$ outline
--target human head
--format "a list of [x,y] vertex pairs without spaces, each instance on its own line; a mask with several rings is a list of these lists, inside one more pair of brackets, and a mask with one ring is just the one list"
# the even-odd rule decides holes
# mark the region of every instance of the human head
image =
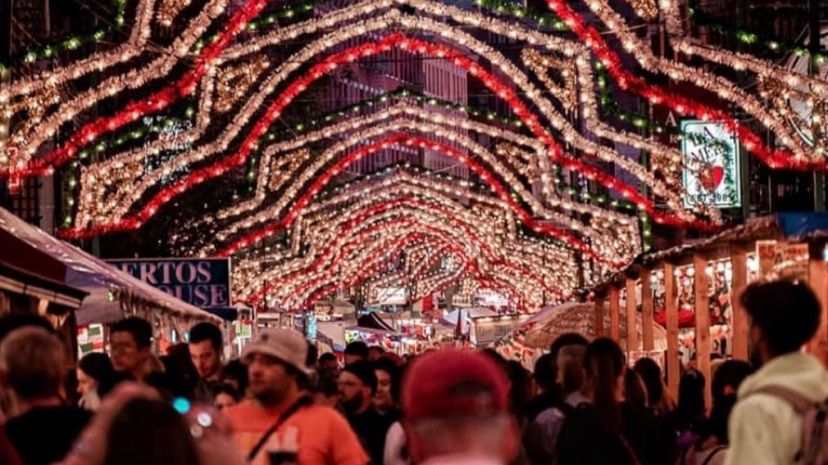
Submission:
[[377,378],[374,369],[374,364],[366,360],[360,360],[346,366],[339,375],[338,382],[338,388],[342,407],[349,413],[362,413],[370,407],[377,387]]
[[362,360],[366,360],[368,357],[368,346],[362,341],[354,341],[347,345],[344,351],[344,363],[346,366],[357,361]]
[[236,405],[241,398],[237,390],[231,385],[227,383],[216,384],[212,389],[213,405],[219,410]]
[[703,375],[700,371],[694,369],[690,369],[681,374],[679,385],[679,394],[677,412],[680,419],[685,422],[693,422],[700,418],[704,415],[705,408],[704,395],[705,379]]
[[537,385],[542,391],[547,392],[553,391],[555,389],[556,377],[554,370],[555,362],[554,364],[552,354],[547,353],[540,356],[535,363],[533,376]]
[[35,400],[60,398],[60,391],[64,377],[66,360],[63,346],[54,334],[40,327],[28,326],[9,332],[0,345],[0,378],[4,383],[19,399],[28,401]]
[[385,352],[383,348],[377,345],[373,345],[368,348],[368,357],[367,355],[368,360],[373,362],[379,360],[383,356]]
[[519,449],[519,436],[515,421],[508,411],[509,384],[504,371],[489,356],[476,352],[447,349],[426,354],[414,359],[403,380],[402,393],[403,418],[412,463],[419,463],[436,457],[462,454],[489,458],[507,463],[515,457]]
[[625,357],[621,348],[616,342],[608,338],[599,338],[588,344],[584,357],[587,384],[590,389],[593,403],[599,422],[605,431],[615,433],[619,431],[621,426],[620,409],[619,403],[621,395],[621,378],[624,372],[625,362]]
[[334,371],[338,370],[338,362],[335,354],[328,352],[320,355],[318,362],[318,367],[319,371],[328,370]]
[[111,383],[113,375],[113,368],[109,357],[103,353],[91,352],[80,359],[77,370],[78,384],[78,393],[83,395],[90,391],[97,389],[99,385],[104,384]]
[[313,390],[314,404],[330,407],[335,407],[339,400],[339,394],[337,376],[337,372],[334,370],[319,370]]
[[110,348],[112,364],[115,371],[129,374],[137,380],[142,380],[146,374],[148,361],[151,355],[152,333],[152,327],[148,321],[137,317],[128,317],[113,324],[110,331]]
[[740,300],[750,320],[750,340],[758,358],[757,362],[765,363],[775,357],[798,351],[813,337],[820,323],[820,308],[818,300],[807,284],[799,281],[773,281],[764,283],[753,283],[746,288]]
[[226,364],[222,370],[221,377],[222,382],[229,384],[243,397],[247,390],[248,382],[248,371],[246,365],[237,359],[233,359]]
[[564,361],[560,359],[562,349],[572,346],[585,350],[589,342],[584,336],[578,333],[564,333],[555,339],[550,346],[550,354],[552,358],[552,370],[555,377],[556,383],[561,384],[561,371],[559,367]]
[[648,408],[648,395],[646,387],[638,373],[634,370],[626,369],[624,376],[624,398],[627,403],[641,410]]
[[387,358],[379,358],[374,364],[374,369],[377,381],[377,386],[374,398],[374,404],[377,409],[382,412],[386,412],[395,408],[398,403],[398,393],[400,372],[400,368],[391,360]]
[[531,389],[531,374],[525,369],[521,363],[514,360],[507,361],[508,372],[508,376],[510,383],[510,403],[512,410],[517,416],[521,416],[525,414],[527,405],[532,394]]
[[201,322],[190,328],[188,345],[190,357],[201,379],[213,380],[220,378],[221,364],[221,357],[223,345],[221,331],[215,324],[208,322]]
[[664,391],[663,379],[660,367],[652,358],[642,358],[637,361],[634,366],[634,370],[639,374],[646,388],[648,396],[648,404],[653,407],[658,405],[661,401]]
[[712,391],[713,403],[710,415],[709,428],[709,433],[717,438],[720,442],[725,444],[729,443],[728,426],[730,414],[737,401],[737,393],[741,383],[754,371],[747,361],[731,360],[725,362],[716,370],[712,382]]
[[570,344],[561,347],[558,353],[556,362],[557,368],[557,382],[563,394],[568,395],[579,391],[583,388],[585,381],[584,357],[587,345]]
[[166,402],[140,398],[129,401],[115,416],[108,432],[107,439],[106,456],[102,465],[199,465],[200,461],[194,441],[186,421]]
[[305,339],[298,333],[289,329],[263,329],[258,335],[255,341],[247,345],[242,353],[242,360],[248,367],[250,394],[265,406],[270,407],[278,406],[287,401],[297,392],[299,383],[308,372],[305,363],[307,355],[307,345]]

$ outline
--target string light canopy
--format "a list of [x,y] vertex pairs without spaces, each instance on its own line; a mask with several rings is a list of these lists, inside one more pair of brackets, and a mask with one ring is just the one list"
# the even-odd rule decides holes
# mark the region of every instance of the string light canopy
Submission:
[[[615,107],[638,98],[655,110],[721,124],[747,151],[772,168],[825,169],[821,143],[809,147],[792,126],[791,98],[808,101],[826,93],[828,82],[743,53],[707,48],[689,37],[676,0],[626,0],[635,15],[619,13],[620,2],[601,0],[548,0],[546,12],[532,12],[486,0],[469,9],[429,0],[369,0],[331,3],[315,0],[296,6],[278,6],[264,0],[206,0],[196,7],[185,0],[118,0],[119,29],[130,28],[123,43],[33,73],[21,64],[11,84],[0,89],[0,122],[9,120],[8,138],[0,138],[0,175],[12,180],[62,171],[68,201],[61,236],[76,239],[139,229],[158,215],[175,215],[176,203],[193,192],[233,201],[207,201],[202,217],[189,218],[169,240],[187,254],[232,256],[239,261],[236,289],[246,299],[300,307],[341,288],[405,283],[417,297],[452,284],[471,289],[494,286],[528,309],[560,297],[631,261],[641,250],[650,222],[711,232],[722,225],[719,210],[684,195],[682,153],[634,118],[627,122],[606,110],[608,96],[616,97]],[[464,105],[442,107],[406,93],[361,102],[335,116],[304,102],[353,67],[392,58],[444,63],[511,113],[499,122]],[[434,152],[468,169],[469,178],[452,179],[414,168],[377,172],[352,184],[350,170],[360,160],[392,151],[417,160]],[[657,56],[633,25],[658,21],[665,17],[671,56]],[[82,39],[26,56],[26,64],[53,57],[57,50],[81,50]],[[735,74],[753,76],[761,85],[751,92],[736,85]],[[235,191],[216,194],[210,190],[220,178],[239,185]],[[706,69],[682,63],[684,56],[719,66]],[[505,53],[491,43],[514,43],[520,53]],[[733,108],[755,120],[753,127],[734,117]],[[386,268],[394,260],[405,262],[406,272]],[[665,77],[692,92],[661,85]],[[633,212],[613,208],[619,201],[635,208]],[[573,186],[562,190],[560,177],[568,177]],[[778,145],[771,146],[762,132],[773,135]],[[483,33],[498,40],[482,41]]]

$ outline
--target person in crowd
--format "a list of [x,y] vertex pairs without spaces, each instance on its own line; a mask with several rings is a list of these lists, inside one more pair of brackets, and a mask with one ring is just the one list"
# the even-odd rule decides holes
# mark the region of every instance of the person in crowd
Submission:
[[698,439],[699,430],[706,421],[704,396],[705,380],[701,372],[694,369],[688,369],[681,375],[679,383],[679,397],[677,409],[674,413],[674,426],[678,435],[676,450],[683,450],[693,443]]
[[399,406],[399,400],[400,368],[391,360],[387,358],[380,358],[374,364],[374,369],[377,381],[377,386],[376,393],[374,397],[374,406],[379,414],[387,418],[389,421],[394,422],[400,419]]
[[533,420],[543,411],[554,407],[559,403],[561,395],[556,380],[554,356],[549,352],[540,356],[535,363],[533,377],[537,391],[536,395],[529,401],[526,407],[526,411],[527,417]]
[[803,434],[803,415],[798,412],[797,403],[808,405],[824,402],[828,397],[828,373],[820,361],[812,355],[801,352],[801,348],[814,336],[820,323],[820,304],[811,289],[803,282],[776,281],[750,284],[741,297],[741,303],[748,315],[750,323],[749,335],[758,371],[743,382],[738,391],[738,401],[732,413],[729,428],[730,445],[725,463],[729,465],[749,464],[754,465],[786,465],[798,463],[797,455],[801,450]]
[[370,457],[372,463],[382,463],[386,435],[393,419],[381,416],[373,404],[377,388],[377,378],[375,373],[374,364],[366,360],[362,360],[347,365],[339,375],[338,384],[341,406],[351,427],[359,438]]
[[189,332],[188,346],[190,358],[198,374],[198,381],[195,388],[195,398],[207,402],[211,401],[212,385],[221,383],[223,339],[221,330],[215,324],[208,322],[200,322],[193,326]]
[[152,326],[146,320],[136,317],[129,317],[112,324],[110,331],[110,348],[112,364],[115,371],[137,381],[144,381],[153,372],[151,365]]
[[7,436],[4,429],[0,427],[0,463],[10,465],[23,465],[22,461]]
[[531,374],[518,362],[511,360],[506,362],[510,384],[510,403],[512,412],[517,422],[521,437],[521,447],[519,456],[513,464],[545,465],[551,462],[553,458],[551,450],[547,447],[543,429],[526,414],[526,407],[532,392]]
[[753,371],[749,363],[742,361],[731,360],[723,362],[713,375],[712,390],[713,404],[709,420],[705,423],[695,444],[680,452],[678,465],[720,465],[724,463],[726,449],[729,442],[728,432],[727,428],[730,415],[736,402],[736,394],[741,384]]
[[245,465],[244,458],[233,441],[228,423],[215,411],[193,408],[188,404],[174,408],[170,403],[161,400],[158,391],[147,385],[128,381],[119,384],[103,402],[99,410],[71,451],[59,465]]
[[363,341],[354,341],[347,345],[344,351],[344,365],[347,366],[355,362],[368,359],[369,352],[368,347]]
[[221,381],[231,385],[238,392],[241,397],[245,397],[247,392],[248,378],[248,370],[246,365],[236,358],[228,362],[224,367],[221,374]]
[[626,369],[624,376],[624,399],[631,406],[642,411],[648,409],[648,393],[642,379],[635,370]]
[[[156,388],[166,398],[183,397],[189,399],[196,399],[196,387],[199,381],[199,375],[191,359],[188,344],[180,343],[169,347],[167,354],[159,358],[162,369],[155,369],[144,381]],[[199,397],[198,400],[209,403],[210,398],[208,393],[205,397]]]
[[317,363],[319,372],[325,371],[329,371],[333,373],[337,372],[339,368],[339,364],[335,354],[330,352],[328,352],[320,355]]
[[597,465],[601,464],[634,465],[650,465],[664,462],[665,458],[654,456],[664,449],[653,445],[655,425],[650,417],[626,403],[623,398],[623,379],[625,368],[625,357],[617,343],[607,338],[599,338],[590,343],[584,355],[584,364],[586,371],[585,390],[590,403],[583,403],[566,415],[556,445],[557,460],[560,465]]
[[0,379],[16,400],[16,410],[4,425],[5,433],[20,456],[25,465],[47,465],[60,459],[67,453],[75,439],[89,420],[90,413],[76,406],[65,405],[61,391],[66,361],[65,349],[55,334],[40,327],[27,326],[13,331],[7,335],[0,345]]
[[212,385],[211,399],[212,397],[214,407],[221,411],[237,404],[241,399],[240,395],[233,386],[228,383],[220,383]]
[[666,388],[660,367],[652,358],[642,358],[637,361],[634,366],[635,371],[640,375],[646,387],[648,396],[648,404],[657,416],[665,416],[670,414],[675,410],[676,406],[675,400],[671,398]]
[[[8,334],[17,329],[30,326],[39,327],[50,332],[55,331],[48,321],[37,315],[26,313],[12,313],[0,317],[0,344]],[[6,417],[13,412],[15,408],[12,396],[0,381],[0,424],[1,426]]]
[[[560,409],[563,403],[567,402],[574,407],[586,400],[580,393],[580,389],[583,383],[583,370],[582,366],[583,354],[589,342],[585,337],[577,333],[565,333],[556,338],[551,345],[547,363],[541,365],[541,378],[552,377],[552,384],[545,380],[547,387],[543,388],[544,398],[530,404],[528,414],[536,418],[541,412],[554,408]],[[565,377],[569,383],[569,389],[563,389],[563,381]],[[538,377],[538,366],[541,362],[542,356],[536,364],[536,377]],[[562,367],[566,364],[570,372],[565,373]],[[573,397],[567,400],[569,396]]]
[[263,465],[269,462],[270,453],[295,454],[294,460],[300,465],[320,465],[334,463],[338,465],[366,465],[370,459],[363,450],[356,435],[342,416],[332,409],[314,404],[310,396],[305,396],[299,389],[299,380],[309,372],[305,364],[307,356],[307,342],[298,332],[281,329],[265,329],[242,351],[242,360],[248,365],[249,377],[248,389],[251,397],[224,411],[235,432],[236,441],[252,465]]
[[334,408],[338,405],[339,401],[338,375],[335,371],[325,370],[318,373],[315,384],[312,391],[315,404],[324,406]]
[[381,346],[373,345],[368,348],[368,354],[367,359],[372,362],[375,362],[385,355],[385,350]]
[[107,355],[103,353],[92,352],[80,359],[77,370],[78,388],[78,393],[81,396],[79,404],[82,408],[92,411],[97,410],[100,404],[100,395],[99,388],[101,385],[108,386],[113,382],[113,376],[114,372],[111,361]]
[[504,373],[490,357],[474,352],[445,349],[420,356],[414,360],[403,381],[402,394],[403,419],[408,437],[408,448],[412,463],[426,463],[430,465],[479,464],[504,465],[517,456],[520,441],[517,425],[509,410],[509,383]]
[[[540,426],[544,434],[544,441],[548,452],[554,456],[556,455],[556,445],[561,427],[567,415],[580,405],[590,401],[582,392],[586,376],[584,366],[584,356],[588,342],[583,336],[572,334],[570,335],[563,335],[551,346],[556,350],[554,367],[556,374],[555,389],[559,399],[556,405],[543,411],[535,417],[535,422]],[[572,343],[562,344],[557,341]]]

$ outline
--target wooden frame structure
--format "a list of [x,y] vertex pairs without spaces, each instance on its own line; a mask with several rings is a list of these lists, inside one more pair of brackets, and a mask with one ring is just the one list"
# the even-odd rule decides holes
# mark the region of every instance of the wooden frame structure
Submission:
[[[794,270],[794,277],[808,281],[819,299],[822,310],[821,326],[807,349],[828,365],[828,260],[828,213],[798,214],[798,218],[817,219],[812,226],[818,226],[793,235],[789,234],[791,218],[783,214],[749,220],[746,224],[723,232],[713,237],[640,257],[636,262],[595,288],[596,328],[601,328],[598,333],[620,341],[620,296],[622,288],[626,290],[626,303],[623,317],[634,323],[640,302],[643,328],[641,342],[636,335],[628,335],[628,351],[653,349],[654,306],[650,278],[656,271],[663,275],[666,322],[667,346],[665,363],[668,391],[677,397],[680,373],[679,352],[679,313],[677,267],[692,267],[693,281],[697,367],[707,379],[705,397],[709,408],[711,399],[711,351],[708,265],[712,262],[728,260],[731,268],[732,345],[732,358],[745,360],[749,359],[749,322],[738,298],[747,286],[749,277],[748,258],[751,253],[756,253],[757,277],[771,277],[780,270],[774,268],[774,257],[759,257],[757,243],[773,246],[779,258],[794,245],[800,252],[807,243],[807,266]],[[602,328],[604,304],[609,299],[610,328]],[[641,284],[641,302],[636,301],[636,285]]]

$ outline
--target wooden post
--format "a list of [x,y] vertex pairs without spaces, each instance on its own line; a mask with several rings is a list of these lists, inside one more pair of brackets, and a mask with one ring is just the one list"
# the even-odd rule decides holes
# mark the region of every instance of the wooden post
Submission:
[[610,292],[610,338],[617,342],[620,342],[620,293],[617,286],[612,286]]
[[695,253],[693,258],[694,274],[695,309],[695,333],[697,366],[705,379],[705,403],[708,409],[711,404],[711,368],[710,357],[711,351],[709,295],[708,280],[706,269],[708,262],[706,257],[700,253]]
[[814,337],[808,345],[810,352],[828,366],[828,262],[823,260],[822,253],[825,245],[817,243],[811,244],[809,256],[809,282],[820,303],[821,313],[820,324]]
[[627,345],[628,359],[631,352],[635,350],[639,350],[638,331],[637,324],[638,320],[637,315],[636,284],[636,280],[627,278],[626,281],[626,314],[627,328],[626,341]]
[[749,329],[747,320],[747,316],[740,302],[741,295],[744,291],[747,285],[747,250],[745,245],[740,243],[731,243],[731,250],[732,284],[731,295],[733,339],[732,344],[733,357],[738,360],[749,360],[748,347],[748,333]]
[[680,368],[678,346],[678,300],[675,272],[675,265],[666,262],[663,267],[665,292],[667,349],[666,364],[667,380],[668,390],[674,399],[678,399],[678,388],[680,376]]
[[595,336],[596,338],[604,336],[604,297],[597,297],[597,295],[594,303],[595,307],[594,324]]
[[649,269],[643,268],[641,274],[642,292],[642,346],[644,351],[650,351],[654,349],[654,317],[653,298],[650,279],[651,279],[651,273]]

